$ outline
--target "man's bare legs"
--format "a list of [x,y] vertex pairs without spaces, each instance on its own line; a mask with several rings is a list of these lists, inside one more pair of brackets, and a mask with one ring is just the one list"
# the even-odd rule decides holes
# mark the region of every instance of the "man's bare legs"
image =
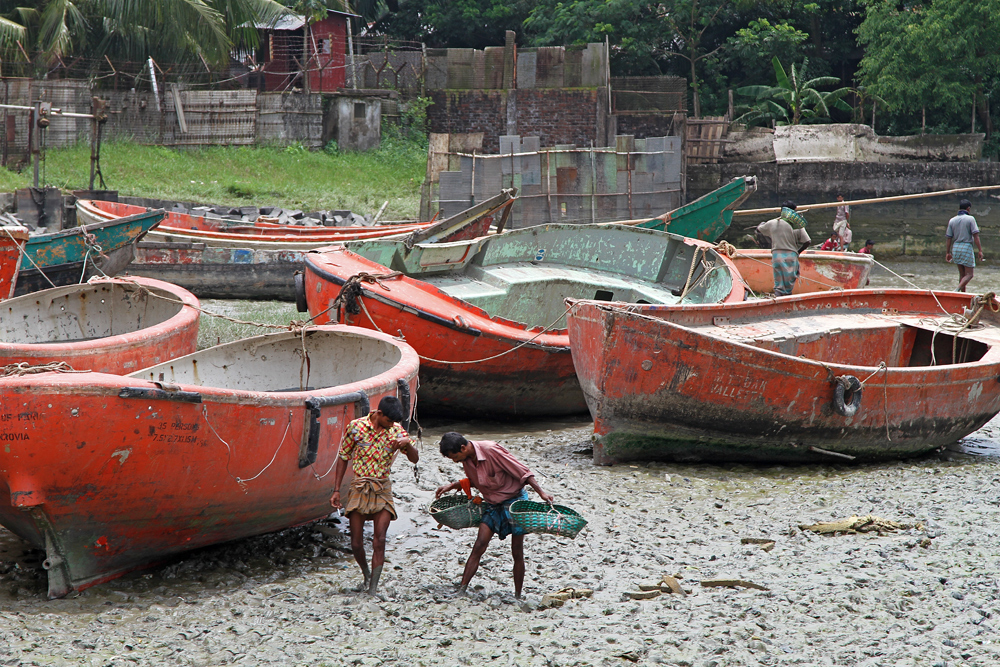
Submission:
[[960,276],[960,279],[958,287],[958,292],[966,292],[966,287],[973,278],[974,275],[974,271],[973,267],[969,267],[957,264]]
[[[383,567],[387,530],[392,519],[392,514],[387,510],[383,509],[374,515],[364,515],[356,511],[349,513],[348,517],[350,525],[352,554],[362,571],[364,578],[363,586],[369,589],[369,594],[374,595],[377,591],[378,581]],[[363,540],[364,523],[370,518],[373,522],[373,553],[370,571],[367,561]]]
[[467,591],[468,586],[478,570],[482,556],[485,554],[494,533],[486,523],[480,523],[477,537],[466,563],[459,589],[461,593]]
[[524,535],[511,535],[511,551],[513,559],[513,574],[515,590],[515,597],[520,599],[525,573],[524,548]]

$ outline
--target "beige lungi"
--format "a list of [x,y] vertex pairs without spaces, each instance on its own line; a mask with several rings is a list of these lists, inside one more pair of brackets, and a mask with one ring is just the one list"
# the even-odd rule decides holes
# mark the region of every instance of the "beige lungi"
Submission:
[[347,503],[345,507],[345,513],[356,511],[364,515],[373,515],[384,509],[388,510],[391,514],[393,519],[397,519],[391,488],[391,482],[388,478],[356,477],[352,481],[349,489]]

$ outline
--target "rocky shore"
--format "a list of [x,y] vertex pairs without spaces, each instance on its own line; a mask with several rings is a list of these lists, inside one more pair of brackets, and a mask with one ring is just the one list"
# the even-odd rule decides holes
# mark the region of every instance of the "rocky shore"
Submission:
[[[425,430],[418,468],[399,460],[393,473],[400,517],[391,530],[381,596],[372,600],[353,591],[361,576],[349,554],[344,522],[334,519],[196,552],[175,562],[48,602],[41,554],[0,528],[0,665],[291,665],[632,665],[986,665],[999,663],[1000,591],[997,587],[1000,423],[990,424],[967,441],[964,452],[948,451],[920,460],[861,467],[721,467],[650,464],[594,467],[589,459],[589,423],[579,422],[508,427],[486,424],[445,424]],[[437,435],[453,428],[473,437],[499,439],[535,470],[543,487],[590,520],[576,540],[534,534],[526,539],[527,573],[523,600],[513,599],[508,541],[490,546],[469,598],[453,595],[475,533],[436,527],[425,511],[437,485],[459,477],[461,468],[436,453]],[[799,525],[870,514],[912,526],[898,531],[820,536]],[[627,593],[664,575],[674,576],[687,594],[663,593],[650,600],[632,600]],[[567,587],[594,590],[594,595],[544,609],[543,596]],[[742,580],[768,589],[701,586],[710,579]]]

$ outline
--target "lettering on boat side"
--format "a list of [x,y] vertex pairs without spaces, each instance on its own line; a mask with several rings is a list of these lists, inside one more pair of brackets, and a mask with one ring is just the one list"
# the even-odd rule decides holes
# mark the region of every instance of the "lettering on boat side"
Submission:
[[39,421],[39,413],[35,411],[31,412],[24,412],[15,414],[11,413],[4,413],[0,414],[0,422],[7,422],[16,421],[20,422],[29,421]]
[[726,398],[743,399],[762,396],[766,388],[767,380],[754,380],[750,378],[744,378],[741,383],[737,378],[737,382],[717,382],[712,384],[709,393]]
[[174,444],[195,444],[199,442],[198,437],[194,434],[199,431],[200,425],[196,422],[187,423],[179,420],[171,422],[162,421],[155,425],[150,425],[148,434],[153,441]]
[[0,441],[5,441],[9,442],[14,441],[29,441],[30,439],[29,435],[25,433],[0,433]]

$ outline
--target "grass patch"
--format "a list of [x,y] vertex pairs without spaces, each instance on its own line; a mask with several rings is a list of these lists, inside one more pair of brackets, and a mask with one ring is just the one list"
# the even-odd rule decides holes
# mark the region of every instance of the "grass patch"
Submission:
[[[304,320],[306,315],[297,311],[293,303],[274,301],[201,300],[202,309],[240,320],[259,323],[286,325],[293,320]],[[202,313],[199,321],[198,350],[250,337],[275,332],[276,330],[231,322],[227,320]]]
[[[426,148],[418,143],[400,140],[389,140],[378,150],[363,153],[307,150],[300,145],[285,147],[211,147],[183,150],[121,142],[106,143],[102,146],[101,164],[107,186],[123,195],[227,205],[276,205],[308,211],[336,209],[348,209],[360,214],[377,212],[384,201],[390,202],[381,219],[416,219],[419,210],[420,188],[426,168]],[[89,184],[90,152],[88,143],[67,148],[47,150],[45,168],[46,184],[69,190],[86,188]],[[32,180],[29,166],[20,174],[0,168],[0,189],[7,191],[28,186]]]

